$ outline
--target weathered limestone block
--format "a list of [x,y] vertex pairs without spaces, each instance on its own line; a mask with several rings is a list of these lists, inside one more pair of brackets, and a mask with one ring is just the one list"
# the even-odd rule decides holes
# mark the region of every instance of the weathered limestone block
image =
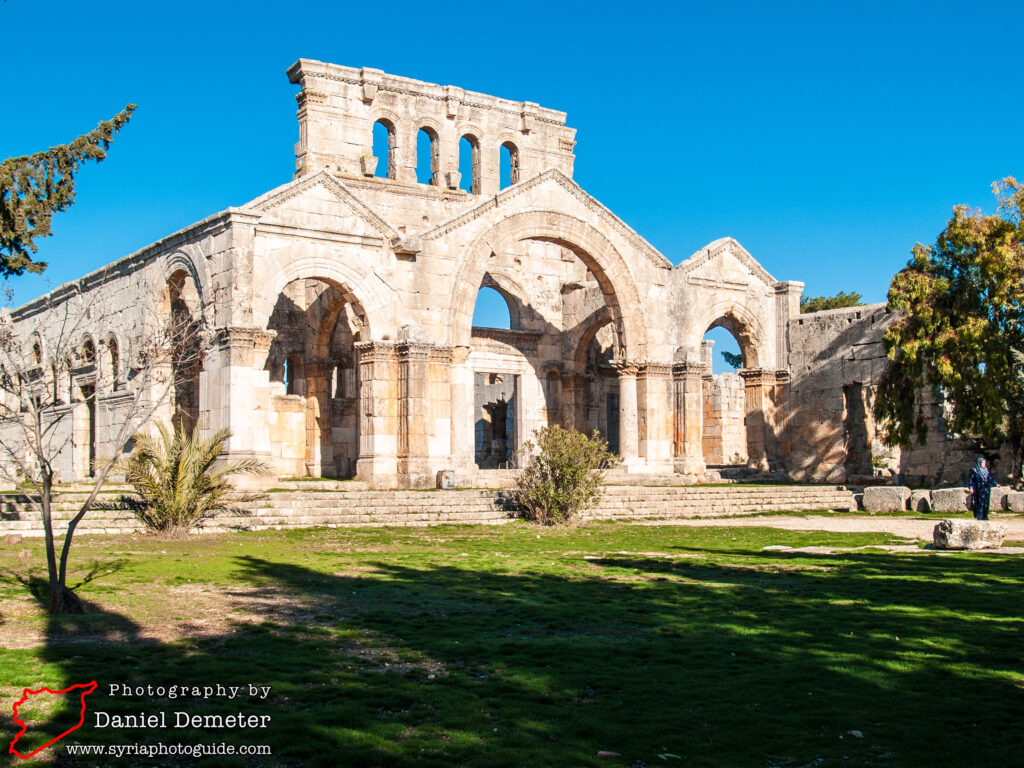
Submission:
[[863,503],[865,511],[874,512],[884,512],[907,509],[907,504],[911,496],[911,490],[904,486],[871,486],[864,489]]
[[1013,512],[1024,513],[1024,492],[1010,491],[1006,496],[1006,509]]
[[931,512],[931,491],[919,489],[912,491],[910,499],[910,510],[925,513]]
[[1004,510],[1008,509],[1007,504],[1007,498],[1012,488],[1005,486],[1000,486],[991,489],[990,496],[990,510]]
[[968,488],[948,488],[946,489],[937,489],[931,491],[931,505],[933,510],[937,512],[962,512],[970,510],[969,502],[970,494]]
[[939,522],[935,527],[933,533],[933,541],[936,548],[963,550],[994,549],[1001,547],[1005,534],[1005,526],[988,521],[970,520],[953,520],[947,519]]

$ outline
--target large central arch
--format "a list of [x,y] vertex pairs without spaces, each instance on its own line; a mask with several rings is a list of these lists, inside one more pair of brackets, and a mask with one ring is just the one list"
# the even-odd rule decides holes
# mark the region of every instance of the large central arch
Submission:
[[492,252],[500,252],[506,246],[526,240],[539,240],[554,243],[573,251],[592,273],[600,286],[611,314],[620,353],[631,359],[645,359],[647,351],[646,325],[640,296],[628,265],[613,244],[596,229],[580,219],[553,211],[534,211],[512,215],[481,235],[468,250],[456,273],[452,301],[449,310],[449,340],[455,346],[470,346],[474,304]]

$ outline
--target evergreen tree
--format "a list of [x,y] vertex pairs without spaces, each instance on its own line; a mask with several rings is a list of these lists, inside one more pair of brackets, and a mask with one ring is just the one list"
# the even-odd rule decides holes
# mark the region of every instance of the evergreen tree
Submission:
[[92,131],[72,141],[29,156],[9,158],[0,163],[0,277],[42,272],[47,264],[32,258],[38,249],[35,240],[50,235],[53,214],[66,209],[75,201],[74,176],[83,162],[93,160],[98,162],[104,159],[114,135],[129,121],[135,105],[130,104],[111,120],[102,122]]

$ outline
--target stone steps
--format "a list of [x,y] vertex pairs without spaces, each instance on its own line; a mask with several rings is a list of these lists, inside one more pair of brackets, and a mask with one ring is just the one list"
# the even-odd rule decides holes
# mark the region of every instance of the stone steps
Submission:
[[[225,513],[205,523],[204,531],[250,530],[314,527],[459,524],[498,524],[508,521],[507,492],[484,489],[453,491],[363,490],[346,483],[344,491],[327,487],[312,491],[301,481],[302,489],[287,489],[266,494],[264,498],[239,504],[240,512]],[[841,486],[747,486],[730,484],[714,486],[607,486],[598,506],[584,515],[590,519],[660,519],[726,516],[814,509],[851,511],[857,508],[852,492]],[[81,533],[126,533],[140,530],[140,525],[129,509],[115,508],[91,510],[77,530]],[[0,507],[0,535],[11,533],[32,536],[42,535],[37,513],[24,502],[4,501]],[[55,532],[59,533],[86,495],[76,492],[58,495],[54,505]],[[104,494],[103,501],[116,501],[120,491]]]

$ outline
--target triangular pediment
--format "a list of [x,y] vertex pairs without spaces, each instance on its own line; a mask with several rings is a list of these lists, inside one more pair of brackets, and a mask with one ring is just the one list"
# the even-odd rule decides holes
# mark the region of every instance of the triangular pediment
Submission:
[[260,223],[288,224],[314,230],[378,236],[389,239],[398,236],[398,232],[379,216],[335,177],[324,171],[304,177],[271,191],[247,204],[243,209],[260,215]]
[[731,237],[725,237],[716,240],[696,252],[674,269],[683,274],[687,273],[732,282],[748,282],[751,275],[769,287],[774,287],[778,281],[760,265],[740,243]]

